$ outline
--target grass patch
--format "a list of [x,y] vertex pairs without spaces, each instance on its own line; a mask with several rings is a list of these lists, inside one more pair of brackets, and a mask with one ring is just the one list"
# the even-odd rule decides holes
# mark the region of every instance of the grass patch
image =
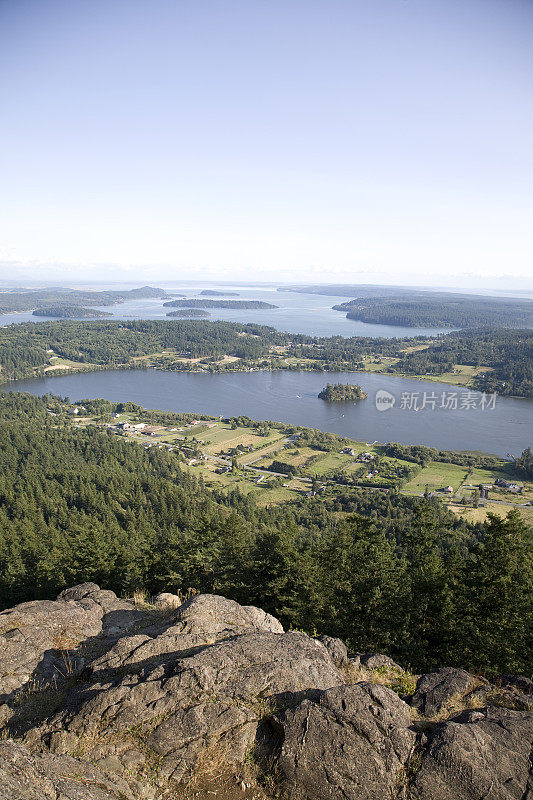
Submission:
[[347,684],[354,684],[360,682],[367,682],[379,684],[389,688],[400,695],[410,695],[415,691],[417,679],[417,676],[406,670],[393,666],[384,666],[371,669],[360,664],[356,666],[352,662],[340,668]]
[[280,487],[273,489],[266,489],[259,491],[255,498],[257,505],[263,507],[271,505],[278,505],[296,498],[294,492],[290,488]]
[[449,485],[456,491],[464,480],[468,472],[468,468],[462,466],[440,462],[433,461],[416,476],[403,487],[408,491],[414,491],[423,492],[427,484],[430,491],[435,491]]
[[[501,517],[505,517],[510,510],[517,508],[516,506],[499,503],[493,503],[485,501],[485,505],[477,508],[467,507],[450,503],[448,507],[452,512],[470,522],[476,523],[485,521],[489,513],[495,514]],[[530,525],[533,525],[533,506],[518,507],[518,511],[526,523]]]
[[353,459],[351,455],[340,453],[329,453],[324,457],[311,466],[306,470],[309,474],[317,476],[322,476],[335,471],[341,468],[347,464]]

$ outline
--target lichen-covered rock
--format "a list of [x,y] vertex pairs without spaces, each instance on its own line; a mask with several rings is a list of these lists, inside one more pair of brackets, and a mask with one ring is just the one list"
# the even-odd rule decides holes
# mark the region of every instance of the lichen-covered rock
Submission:
[[101,633],[103,610],[97,605],[90,609],[82,608],[76,602],[56,601],[37,601],[22,604],[0,614],[0,698],[5,701],[15,691],[19,689],[31,680],[51,679],[56,661],[56,654],[59,650],[72,647],[88,637],[95,636]]
[[0,741],[0,799],[5,800],[132,800],[141,796],[133,792],[127,782],[119,778],[110,782],[100,771],[90,764],[67,756],[58,756],[48,753],[33,755],[26,748],[12,741]]
[[174,594],[167,592],[161,592],[153,597],[153,603],[158,607],[164,607],[177,608],[183,603],[179,595]]
[[201,594],[195,596],[181,606],[179,610],[178,618],[183,626],[183,633],[198,633],[205,631],[207,635],[220,637],[226,629],[231,632],[237,629],[260,630],[267,632],[283,633],[283,627],[279,621],[262,610],[251,606],[242,606],[232,600],[216,595]]
[[170,615],[155,623],[142,628],[136,636],[123,637],[100,657],[93,661],[90,668],[94,674],[102,677],[120,668],[133,672],[149,662],[153,665],[165,661],[170,654],[174,654],[176,659],[181,655],[189,654],[198,649],[232,637],[252,632],[283,633],[283,628],[278,620],[261,610],[250,606],[241,606],[235,602],[216,595],[197,595],[174,611],[170,605]]
[[530,772],[533,743],[533,715],[500,708],[465,711],[453,720],[439,724],[430,735],[429,744],[422,757],[420,767],[416,773],[411,788],[410,800],[477,800],[483,798],[487,800],[529,800],[533,795],[533,783]]
[[65,653],[68,653],[69,675],[84,666],[72,651],[82,642],[100,635],[117,636],[142,619],[142,613],[136,610],[132,603],[118,599],[113,592],[100,590],[96,584],[88,583],[63,591],[56,601],[33,601],[20,604],[0,614],[0,701],[5,702],[15,692],[31,682],[32,686],[57,680],[65,671]]
[[[50,733],[62,731],[75,737],[110,738],[133,726],[142,728],[144,742],[163,759],[161,775],[177,779],[212,747],[224,748],[226,762],[239,761],[254,740],[259,722],[275,699],[314,688],[324,689],[344,682],[323,646],[302,633],[275,634],[268,632],[257,632],[231,637],[184,657],[178,652],[170,652],[152,662],[148,655],[140,672],[125,674],[123,668],[110,683],[98,683],[83,687],[42,731],[45,741]],[[145,647],[149,643],[141,641],[138,646]],[[131,747],[126,739],[123,747]]]
[[337,687],[321,693],[318,701],[305,700],[296,708],[285,712],[281,720],[283,731],[283,742],[279,759],[279,766],[286,790],[306,800],[380,800],[397,797],[399,790],[405,782],[406,766],[415,747],[416,733],[411,727],[409,708],[394,692],[382,686],[369,683],[360,683],[355,685]]
[[451,706],[460,702],[475,686],[475,677],[463,670],[451,668],[442,668],[434,672],[425,674],[418,679],[415,691],[411,699],[411,704],[422,715],[429,718],[435,717],[447,710],[454,710]]
[[332,637],[325,635],[321,635],[315,638],[324,645],[333,661],[338,666],[344,666],[349,663],[348,652],[345,644],[338,638]]
[[[360,653],[350,659],[342,642],[326,635],[313,639],[300,632],[285,633],[278,620],[258,608],[243,606],[216,595],[199,595],[176,607],[174,600],[141,609],[90,582],[62,592],[56,601],[24,603],[0,614],[0,685],[10,698],[0,709],[0,799],[11,800],[160,800],[167,796],[188,797],[187,779],[245,771],[251,751],[282,781],[272,789],[271,798],[279,796],[279,789],[305,800],[533,800],[533,785],[528,775],[533,723],[530,698],[517,687],[528,689],[527,678],[502,679],[497,687],[462,670],[446,668],[421,676],[408,706],[395,692],[379,684],[401,669],[386,654]],[[62,683],[53,680],[65,666],[68,673]],[[363,675],[379,683],[359,681]],[[482,709],[456,712],[474,706]]]

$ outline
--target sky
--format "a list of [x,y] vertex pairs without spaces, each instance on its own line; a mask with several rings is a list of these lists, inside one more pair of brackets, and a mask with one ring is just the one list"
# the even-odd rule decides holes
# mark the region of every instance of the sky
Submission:
[[533,0],[0,0],[0,281],[155,280],[189,279],[323,283],[349,282],[510,288],[533,288]]

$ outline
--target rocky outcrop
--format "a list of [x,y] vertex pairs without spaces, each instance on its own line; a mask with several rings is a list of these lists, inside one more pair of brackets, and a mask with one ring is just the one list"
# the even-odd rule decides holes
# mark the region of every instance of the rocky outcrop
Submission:
[[[26,748],[11,741],[0,742],[0,797],[4,800],[129,800],[142,795],[134,794],[128,782],[117,776],[109,778],[91,764],[85,761],[67,756],[58,756],[45,751],[36,755],[31,754]],[[145,793],[146,800],[151,796]]]
[[81,642],[103,634],[107,636],[119,635],[137,622],[142,616],[132,603],[118,599],[113,592],[101,590],[96,584],[87,583],[61,593],[56,601],[38,601],[23,603],[0,614],[0,701],[4,701],[30,681],[37,683],[48,683],[54,678],[60,678],[66,671],[65,658],[69,661],[68,670],[79,672],[84,663],[76,649]]
[[331,637],[326,635],[321,635],[315,638],[324,645],[333,661],[338,666],[344,666],[349,663],[349,659],[346,645],[338,638]]
[[416,733],[412,725],[409,707],[391,690],[376,684],[361,683],[350,686],[338,686],[321,693],[317,701],[305,700],[294,709],[286,711],[281,720],[285,737],[278,762],[285,788],[307,800],[326,798],[330,800],[373,800],[397,796],[399,788],[404,784],[407,764],[416,744]]
[[529,800],[533,795],[533,784],[531,770],[533,723],[531,715],[502,708],[489,707],[483,710],[472,710],[464,712],[452,720],[437,726],[431,735],[412,785],[410,797],[414,800],[469,800],[484,798],[492,800]]
[[[90,758],[99,754],[101,741],[116,740],[122,731],[133,726],[142,731],[143,743],[161,759],[160,772],[163,779],[179,779],[196,768],[197,762],[213,750],[223,750],[225,762],[240,762],[255,741],[261,718],[274,707],[277,698],[284,699],[311,688],[324,689],[342,683],[342,679],[323,646],[301,633],[274,634],[266,631],[234,636],[198,649],[183,658],[179,651],[170,653],[152,663],[146,649],[142,669],[124,675],[121,669],[113,680],[84,687],[71,697],[69,705],[58,713],[40,732],[47,742],[51,733],[60,733],[67,738],[69,748],[77,746],[79,741],[92,739],[98,742],[95,753],[89,748],[86,753]],[[127,738],[122,744],[115,744],[113,753],[120,757],[132,744]],[[149,648],[151,640],[140,647]]]
[[[285,632],[278,620],[262,611],[215,595],[198,595],[183,603],[178,595],[163,593],[141,607],[89,583],[61,592],[56,601],[27,602],[0,614],[0,659],[4,705],[0,706],[1,737],[0,746],[0,798],[9,800],[126,798],[130,800],[158,800],[201,778],[219,792],[221,774],[236,776],[250,797],[277,797],[279,792],[306,800],[479,800],[525,800],[533,796],[528,774],[533,735],[529,699],[507,675],[507,685],[494,686],[461,670],[446,668],[421,676],[405,694],[406,673],[385,654],[349,654],[343,641],[325,635],[313,639],[300,632]],[[397,684],[396,692],[383,685],[389,674]]]
[[472,691],[475,685],[475,678],[463,669],[443,668],[438,671],[421,676],[417,682],[416,689],[411,699],[411,705],[415,708],[424,716],[432,718],[440,715],[456,703],[460,703],[468,693]]

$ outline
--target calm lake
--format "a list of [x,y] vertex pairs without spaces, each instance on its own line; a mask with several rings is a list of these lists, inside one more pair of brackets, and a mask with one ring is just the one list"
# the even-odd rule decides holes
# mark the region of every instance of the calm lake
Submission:
[[[47,393],[70,397],[72,401],[88,398],[104,398],[114,401],[132,400],[146,407],[179,412],[193,412],[227,416],[247,415],[256,420],[268,419],[321,429],[371,443],[394,441],[406,444],[423,444],[443,449],[480,450],[500,455],[518,455],[533,439],[533,400],[497,397],[494,408],[481,409],[483,396],[460,387],[368,373],[257,372],[228,374],[190,374],[152,370],[118,371],[114,370],[14,382],[4,386],[1,390],[24,391],[39,395]],[[368,394],[366,399],[358,403],[329,404],[317,398],[317,393],[329,382],[359,383]],[[382,412],[376,408],[376,393],[383,389],[395,397],[394,407]],[[440,408],[443,393],[456,393],[458,409],[446,410]],[[426,407],[419,411],[401,406],[422,402],[426,392]]]

